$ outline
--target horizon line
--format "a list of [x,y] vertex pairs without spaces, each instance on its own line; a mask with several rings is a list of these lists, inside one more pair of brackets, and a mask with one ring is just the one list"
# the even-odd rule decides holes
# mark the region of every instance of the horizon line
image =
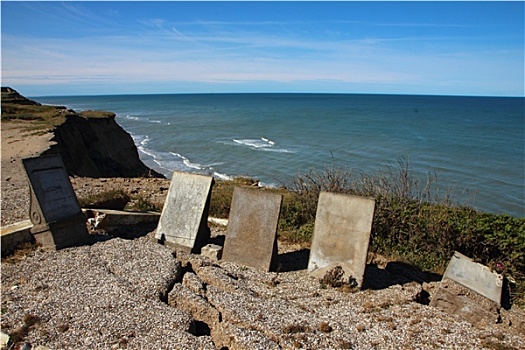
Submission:
[[[368,92],[288,92],[212,92],[160,92],[138,93],[118,93],[96,94],[81,94],[37,95],[27,95],[27,97],[35,98],[56,97],[91,97],[114,96],[137,96],[160,95],[260,95],[264,94],[269,95],[273,94],[276,95],[338,95],[378,95],[401,96],[416,96],[439,97],[473,97],[496,98],[525,98],[525,95],[487,95],[465,94],[443,94],[421,93]],[[10,87],[12,89],[18,92],[19,91]],[[24,96],[20,91],[19,93]]]

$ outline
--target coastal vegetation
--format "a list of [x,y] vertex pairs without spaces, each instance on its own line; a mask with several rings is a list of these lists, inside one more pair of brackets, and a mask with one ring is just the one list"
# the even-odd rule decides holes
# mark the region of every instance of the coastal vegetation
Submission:
[[82,208],[99,209],[127,210],[134,211],[155,211],[160,212],[163,208],[156,203],[155,203],[146,196],[142,194],[129,194],[125,191],[121,189],[113,189],[78,198],[79,204]]
[[[401,158],[396,165],[372,174],[352,171],[343,167],[332,165],[297,176],[291,183],[272,190],[284,195],[278,231],[280,241],[295,243],[308,246],[312,240],[318,199],[321,190],[375,198],[376,204],[371,232],[370,250],[394,260],[406,262],[425,270],[439,273],[443,272],[454,251],[458,251],[506,276],[511,295],[517,303],[525,304],[525,218],[480,212],[468,205],[468,198],[461,200],[464,194],[438,186],[436,175],[431,172],[422,176],[411,171],[407,160]],[[11,88],[2,88],[2,122],[14,120],[26,123],[24,131],[37,133],[49,131],[64,122],[67,115],[79,115],[86,119],[112,117],[114,113],[101,111],[86,111],[79,114],[65,107],[45,106],[24,98]],[[83,207],[123,208],[135,210],[155,210],[160,211],[161,207],[143,195],[126,193],[122,191],[111,191],[92,198],[78,198]],[[257,187],[257,181],[249,178],[237,178],[233,180],[216,180],[211,196],[210,216],[228,219],[234,186],[248,186]]]
[[[465,204],[468,198],[461,202],[454,198],[461,197],[454,190],[440,187],[436,175],[430,172],[421,178],[411,171],[407,160],[401,158],[396,165],[372,174],[356,173],[342,167],[330,166],[298,176],[291,183],[280,188],[266,189],[281,194],[283,201],[278,227],[279,241],[308,247],[312,241],[318,198],[321,191],[327,191],[375,198],[376,204],[371,231],[370,251],[382,255],[391,260],[404,262],[426,271],[442,274],[454,252],[458,251],[504,275],[514,303],[525,306],[525,218],[480,212]],[[232,180],[214,180],[209,216],[228,219],[234,188],[238,186],[259,187],[256,179],[240,177]],[[130,210],[147,210],[160,211],[161,207],[144,196],[128,195],[121,191],[108,191],[89,198],[80,198],[81,205],[88,207],[106,206],[114,202]]]
[[114,116],[114,113],[105,111],[85,111],[77,113],[62,106],[32,105],[8,104],[2,103],[2,111],[1,118],[2,122],[7,121],[31,122],[24,128],[24,131],[38,133],[47,132],[64,123],[68,116],[80,116],[86,118],[104,118]]
[[[430,172],[422,179],[411,171],[407,160],[401,158],[396,165],[373,174],[355,173],[342,167],[332,166],[297,176],[291,184],[272,190],[284,195],[279,225],[279,240],[308,245],[312,240],[318,198],[321,191],[327,191],[375,198],[376,202],[371,234],[370,251],[381,254],[391,259],[405,262],[430,272],[443,273],[454,251],[458,251],[502,274],[506,277],[512,299],[519,304],[525,303],[525,218],[479,212],[455,199],[455,191],[438,186],[436,175]],[[210,215],[227,218],[234,185],[254,185],[254,180],[241,178],[234,181],[218,181],[213,190]]]
[[37,134],[45,133],[64,123],[68,116],[76,116],[80,115],[84,118],[101,118],[112,117],[116,116],[113,112],[88,110],[78,113],[63,106],[59,106],[43,105],[34,101],[27,99],[11,88],[6,87],[2,87],[1,96],[1,122],[10,121],[27,122],[27,125],[21,130]]

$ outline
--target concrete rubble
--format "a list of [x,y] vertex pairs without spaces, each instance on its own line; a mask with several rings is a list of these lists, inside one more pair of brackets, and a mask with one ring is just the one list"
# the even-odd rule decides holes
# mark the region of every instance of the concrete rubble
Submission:
[[437,307],[448,313],[459,315],[468,321],[474,324],[481,322],[496,323],[499,319],[499,313],[501,304],[503,281],[503,276],[490,271],[486,266],[476,263],[469,258],[459,252],[455,252],[449,263],[442,280],[438,288],[430,305]]
[[[505,316],[502,324],[475,327],[458,316],[444,313],[436,308],[420,303],[424,291],[420,283],[389,284],[378,290],[366,289],[354,292],[323,286],[304,269],[289,269],[285,272],[267,272],[225,261],[215,261],[203,256],[176,251],[154,242],[152,232],[149,237],[127,240],[116,238],[92,245],[51,252],[37,251],[14,264],[2,263],[2,331],[11,337],[20,336],[35,347],[40,344],[51,349],[70,348],[113,349],[279,349],[313,348],[318,349],[372,348],[393,349],[410,347],[425,348],[436,345],[443,348],[483,348],[487,343],[525,349],[525,340],[520,329],[509,327]],[[278,261],[286,267],[288,254],[281,254]],[[391,281],[401,280],[393,275]],[[381,271],[383,277],[389,272]]]

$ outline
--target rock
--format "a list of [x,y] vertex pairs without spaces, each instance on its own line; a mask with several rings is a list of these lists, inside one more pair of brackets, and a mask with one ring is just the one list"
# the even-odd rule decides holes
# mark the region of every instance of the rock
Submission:
[[[2,117],[6,116],[9,119],[35,120],[40,123],[42,118],[51,125],[55,125],[49,131],[55,135],[52,139],[56,144],[52,145],[46,150],[38,150],[33,156],[56,154],[61,154],[69,174],[73,176],[96,177],[165,177],[146,166],[139,158],[138,151],[130,134],[115,122],[115,113],[100,111],[85,111],[78,113],[63,106],[43,106],[39,103],[25,98],[13,89],[8,87],[2,87],[1,101]],[[31,106],[28,113],[27,106]]]
[[213,244],[207,244],[207,245],[201,248],[201,255],[209,258],[212,260],[216,261],[221,259],[223,250],[223,247]]
[[456,314],[473,324],[481,322],[486,322],[494,324],[498,322],[499,318],[499,306],[493,301],[469,289],[450,279],[446,279],[441,282],[440,286],[433,296],[430,305],[438,308],[450,314]]
[[193,292],[200,295],[205,295],[205,287],[203,283],[198,277],[195,273],[194,273],[189,272],[185,273],[181,284],[189,289]]
[[31,344],[32,343],[26,342],[20,347],[20,350],[31,350],[33,348]]
[[228,322],[223,322],[217,331],[213,332],[214,343],[222,348],[241,350],[254,350],[259,349],[263,350],[270,349],[281,349],[278,343],[270,339],[262,333],[256,330],[238,327]]
[[0,348],[8,347],[7,346],[8,344],[10,339],[9,335],[6,334],[2,332],[0,332]]
[[174,287],[168,296],[168,304],[171,306],[190,313],[194,319],[205,322],[207,324],[214,325],[218,324],[220,319],[219,312],[207,301],[202,297],[181,284],[175,284]]
[[55,129],[53,141],[57,142],[44,154],[61,154],[70,175],[89,177],[132,177],[145,176],[164,177],[147,167],[139,158],[138,151],[131,136],[116,123],[114,113],[101,118],[85,118],[77,114],[66,117],[66,121]]
[[315,270],[310,273],[311,276],[319,279],[319,283],[322,285],[327,285],[333,287],[338,287],[347,286],[351,288],[357,287],[357,283],[356,279],[352,275],[352,269],[346,264],[335,263],[319,269]]

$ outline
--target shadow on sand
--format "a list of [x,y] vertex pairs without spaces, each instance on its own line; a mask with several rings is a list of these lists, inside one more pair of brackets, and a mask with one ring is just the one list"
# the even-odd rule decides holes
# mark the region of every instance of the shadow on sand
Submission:
[[[419,283],[440,281],[442,276],[438,274],[423,271],[418,268],[408,264],[394,261],[395,262],[388,262],[384,268],[380,268],[377,264],[367,264],[365,270],[363,289],[369,289],[376,290],[385,289],[391,286],[400,284],[401,285],[408,283],[415,282]],[[297,271],[307,269],[310,251],[309,249],[302,249],[297,251],[285,253],[278,256],[278,263],[281,265],[280,272],[284,272]]]

